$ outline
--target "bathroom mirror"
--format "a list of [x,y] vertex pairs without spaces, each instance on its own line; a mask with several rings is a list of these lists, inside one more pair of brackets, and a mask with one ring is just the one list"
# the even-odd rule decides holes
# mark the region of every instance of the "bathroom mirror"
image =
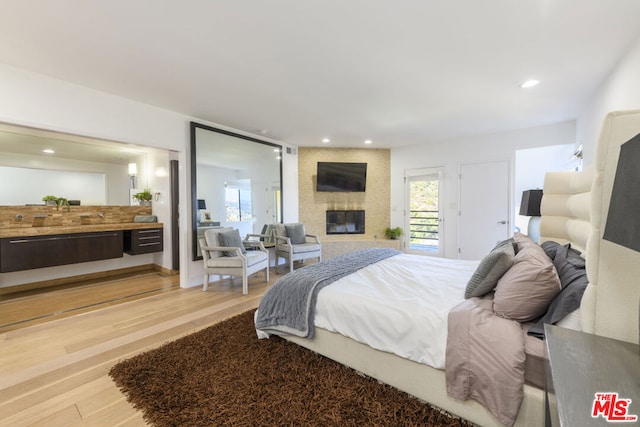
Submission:
[[43,204],[42,197],[51,195],[68,199],[84,205],[132,205],[131,195],[142,190],[147,184],[147,154],[143,148],[117,142],[100,140],[36,129],[4,124],[0,124],[0,205],[32,205]]
[[242,238],[250,233],[260,233],[266,224],[282,222],[282,146],[277,144],[192,122],[191,127],[191,185],[192,195],[193,260],[202,259],[198,242],[208,228],[221,226],[237,228]]

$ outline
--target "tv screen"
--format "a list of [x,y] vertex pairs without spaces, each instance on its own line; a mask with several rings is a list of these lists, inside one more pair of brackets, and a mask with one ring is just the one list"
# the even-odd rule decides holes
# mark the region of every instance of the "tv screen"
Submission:
[[317,192],[365,192],[366,188],[366,181],[367,163],[328,162],[317,162]]

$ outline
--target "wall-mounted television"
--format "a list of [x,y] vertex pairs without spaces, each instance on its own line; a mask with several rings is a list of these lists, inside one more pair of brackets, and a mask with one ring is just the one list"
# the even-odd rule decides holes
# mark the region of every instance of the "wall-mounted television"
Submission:
[[317,162],[317,185],[316,187],[318,192],[365,192],[366,188],[366,181],[367,163],[330,162]]

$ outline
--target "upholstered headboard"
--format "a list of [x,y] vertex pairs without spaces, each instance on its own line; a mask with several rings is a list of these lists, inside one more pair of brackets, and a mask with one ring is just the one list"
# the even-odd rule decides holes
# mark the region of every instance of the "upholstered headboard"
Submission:
[[587,256],[586,250],[592,229],[590,210],[591,210],[591,190],[594,174],[591,169],[579,172],[550,172],[545,175],[543,197],[541,206],[540,241],[553,240],[562,244],[571,243],[574,248],[582,252],[586,260]]
[[589,283],[581,304],[582,329],[587,332],[636,343],[639,336],[638,328],[640,293],[640,253],[602,239],[621,145],[640,133],[640,110],[608,113],[604,121],[598,143],[595,166],[590,170],[579,172],[560,172],[548,173],[545,179],[543,200],[541,207],[541,241],[554,240],[563,243],[571,242],[573,246],[582,251],[586,260]]

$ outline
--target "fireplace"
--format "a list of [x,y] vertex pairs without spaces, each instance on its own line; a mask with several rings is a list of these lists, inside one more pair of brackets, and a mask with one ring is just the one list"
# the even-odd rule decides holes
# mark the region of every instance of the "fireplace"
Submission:
[[326,234],[364,234],[365,230],[365,210],[328,210],[326,213]]

